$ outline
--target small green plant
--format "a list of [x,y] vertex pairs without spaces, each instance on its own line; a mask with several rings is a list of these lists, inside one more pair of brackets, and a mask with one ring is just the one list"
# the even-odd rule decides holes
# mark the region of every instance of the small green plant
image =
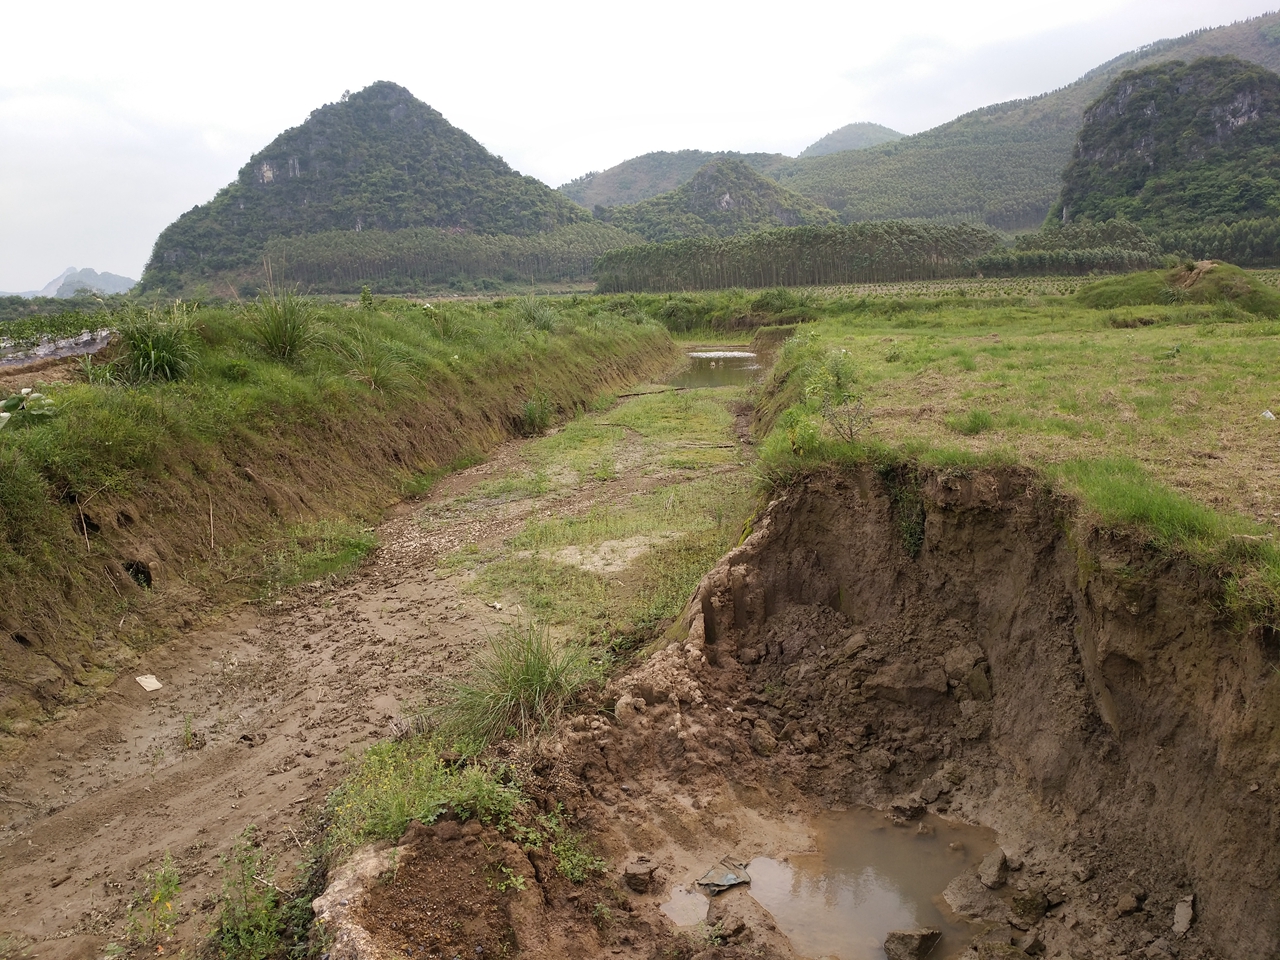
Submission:
[[171,933],[176,926],[178,918],[179,896],[181,891],[179,874],[170,855],[167,851],[158,868],[146,875],[141,893],[128,908],[126,919],[126,927],[129,937],[136,942],[144,945],[153,944]]
[[372,312],[375,308],[375,301],[369,285],[363,285],[361,289],[359,302],[361,309]]
[[224,875],[220,914],[212,939],[220,957],[226,960],[265,960],[276,955],[280,949],[285,926],[281,915],[279,893],[274,883],[274,864],[259,847],[254,826],[249,826],[237,840],[230,851],[221,858]]
[[490,876],[487,880],[487,885],[491,888],[503,893],[513,890],[524,891],[527,885],[525,877],[517,873],[505,865],[497,864],[495,874]]
[[606,860],[593,854],[586,844],[585,838],[578,834],[566,833],[551,843],[550,850],[556,858],[556,871],[575,884],[581,884],[591,877],[603,873],[606,866]]
[[114,363],[116,377],[129,383],[138,384],[180,380],[189,375],[197,361],[195,326],[195,308],[176,300],[166,311],[160,308],[129,315],[119,325],[118,330],[121,340],[122,354]]
[[189,751],[198,750],[204,746],[205,739],[203,735],[193,729],[193,718],[191,714],[185,714],[184,719],[183,728],[181,736],[181,744],[183,749]]
[[593,907],[590,914],[592,922],[603,936],[608,936],[615,922],[613,910],[604,902],[597,902]]
[[309,301],[288,289],[278,294],[270,286],[248,310],[247,315],[253,336],[266,353],[275,360],[287,363],[296,361],[318,337],[316,311]]
[[548,397],[539,391],[535,396],[526,401],[521,408],[520,421],[520,432],[526,436],[536,436],[542,433],[549,427],[553,412],[553,407]]
[[0,429],[10,426],[17,427],[26,426],[53,415],[56,411],[56,406],[50,398],[30,388],[24,388],[18,393],[12,394],[0,402]]
[[442,730],[449,734],[484,744],[503,737],[511,727],[520,735],[529,735],[556,720],[576,693],[599,676],[600,670],[585,647],[574,643],[556,644],[545,627],[531,623],[513,626],[473,657],[466,679],[453,683],[448,700],[438,709]]

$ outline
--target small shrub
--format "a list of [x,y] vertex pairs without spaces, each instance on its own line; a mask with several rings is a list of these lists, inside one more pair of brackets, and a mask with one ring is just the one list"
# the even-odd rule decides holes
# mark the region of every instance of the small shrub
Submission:
[[373,391],[391,395],[398,394],[408,389],[413,384],[414,380],[409,364],[384,343],[361,333],[354,341],[342,348],[340,352],[351,365],[347,374]]
[[566,705],[580,689],[600,676],[585,647],[573,643],[557,644],[545,628],[532,623],[511,628],[473,658],[467,679],[453,684],[448,701],[439,709],[442,731],[484,744],[510,734],[528,735],[548,726],[561,715]]
[[249,308],[248,317],[254,338],[269,356],[276,360],[287,363],[295,361],[317,338],[316,311],[309,301],[297,295],[295,291],[287,290],[277,295],[272,289],[260,294],[258,300]]
[[197,360],[194,328],[195,310],[176,300],[166,314],[158,308],[142,314],[133,314],[120,323],[118,330],[121,338],[122,354],[114,363],[116,376],[127,382],[136,384],[180,380],[189,375]]
[[403,740],[374,744],[361,757],[355,769],[330,796],[328,815],[330,820],[329,841],[339,852],[353,849],[365,840],[394,839],[402,835],[411,819],[430,824],[449,808],[465,818],[473,818],[505,828],[514,822],[515,813],[524,800],[518,785],[511,781],[508,769],[499,764],[473,762],[459,769],[443,762],[439,742],[425,735]]
[[155,943],[172,932],[178,921],[178,898],[181,892],[179,875],[170,854],[166,853],[159,867],[146,875],[142,892],[128,909],[126,917],[126,927],[129,937],[140,944],[147,945]]
[[221,858],[224,873],[220,912],[213,940],[219,956],[225,960],[265,960],[277,954],[281,947],[284,924],[281,914],[279,895],[274,885],[274,864],[256,845],[256,827],[250,825],[237,840],[229,853]]
[[557,315],[556,309],[544,299],[529,296],[518,299],[507,315],[509,329],[530,328],[545,332],[553,330]]
[[367,284],[361,287],[360,300],[360,308],[367,311],[373,311],[375,308],[375,301],[370,288]]

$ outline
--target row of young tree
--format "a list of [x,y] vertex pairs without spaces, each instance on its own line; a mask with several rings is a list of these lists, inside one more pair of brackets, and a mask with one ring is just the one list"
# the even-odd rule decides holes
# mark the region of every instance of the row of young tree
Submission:
[[1209,224],[1162,232],[1155,237],[1161,248],[1169,253],[1201,260],[1206,259],[1222,260],[1241,266],[1274,266],[1280,264],[1280,218],[1264,218],[1238,221],[1224,224]]
[[296,237],[278,237],[268,242],[265,252],[278,276],[288,284],[299,284],[316,293],[358,292],[365,285],[409,290],[461,280],[489,280],[547,282],[591,280],[594,263],[602,253],[636,243],[637,237],[613,226],[587,221],[528,236],[486,235],[428,228],[393,231],[332,231]]
[[692,238],[665,243],[629,247],[604,254],[596,263],[597,289],[601,292],[667,292],[738,287],[758,288],[947,278],[969,272],[974,260],[995,250],[1000,240],[993,232],[967,223],[946,224],[887,221],[839,226],[786,228],[720,238]]

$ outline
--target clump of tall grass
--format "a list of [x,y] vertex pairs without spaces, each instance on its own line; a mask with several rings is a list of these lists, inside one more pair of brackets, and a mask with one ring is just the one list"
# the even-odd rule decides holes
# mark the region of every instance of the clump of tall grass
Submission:
[[554,410],[551,400],[543,393],[539,391],[535,396],[525,401],[521,408],[520,417],[520,432],[526,436],[536,436],[541,434],[549,427]]
[[367,334],[360,333],[351,341],[340,347],[337,351],[351,364],[347,374],[373,391],[389,395],[396,395],[410,388],[415,380],[409,364],[387,344]]
[[509,326],[516,330],[523,328],[530,328],[549,333],[554,327],[557,316],[557,310],[544,299],[540,299],[533,296],[526,296],[518,299],[507,315]]
[[268,355],[277,360],[288,363],[297,359],[318,337],[317,314],[310,301],[287,289],[278,294],[270,288],[260,294],[258,300],[250,306],[247,315],[253,336]]
[[556,644],[545,627],[532,623],[512,626],[473,657],[467,677],[452,684],[447,701],[437,711],[440,733],[461,741],[488,743],[506,736],[533,734],[555,722],[575,695],[602,675],[601,665],[593,661],[587,648],[577,643]]
[[195,308],[176,300],[168,309],[157,308],[128,315],[118,326],[122,351],[113,365],[115,377],[133,384],[180,380],[190,374],[198,359],[195,329]]

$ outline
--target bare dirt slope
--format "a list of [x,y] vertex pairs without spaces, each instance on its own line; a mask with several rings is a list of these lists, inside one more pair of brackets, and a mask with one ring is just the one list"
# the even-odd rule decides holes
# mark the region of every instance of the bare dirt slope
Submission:
[[[379,531],[380,547],[362,569],[342,582],[313,585],[276,601],[248,606],[216,627],[191,633],[144,655],[131,673],[118,679],[100,701],[45,729],[0,774],[0,889],[17,893],[0,906],[0,943],[20,943],[38,957],[98,957],[109,942],[122,940],[124,915],[145,874],[169,851],[183,879],[183,917],[177,941],[190,943],[209,927],[221,881],[218,858],[249,825],[256,825],[268,851],[280,857],[282,878],[314,837],[316,817],[351,751],[384,735],[405,706],[427,701],[438,682],[454,673],[474,649],[524,611],[514,602],[488,603],[467,587],[473,574],[439,561],[464,544],[485,551],[498,547],[533,515],[548,517],[617,504],[678,474],[694,481],[706,470],[653,471],[641,456],[620,456],[610,476],[551,483],[541,492],[485,496],[486,484],[525,469],[521,440],[501,447],[490,461],[449,478],[420,506],[402,505]],[[133,678],[154,673],[164,687],[148,694]],[[608,572],[621,583],[630,575],[624,563]]]

